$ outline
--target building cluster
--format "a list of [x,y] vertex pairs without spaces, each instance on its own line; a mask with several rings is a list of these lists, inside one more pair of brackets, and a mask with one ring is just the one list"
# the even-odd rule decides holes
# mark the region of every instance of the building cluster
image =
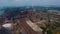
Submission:
[[[24,34],[24,33],[28,34],[26,33],[31,34],[36,34],[36,32],[39,34],[40,34],[44,33],[44,28],[48,27],[47,28],[46,31],[50,30],[49,29],[50,26],[49,27],[47,26],[46,27],[46,23],[48,25],[51,25],[55,23],[59,23],[60,22],[59,18],[60,20],[59,15],[55,15],[53,14],[51,15],[50,13],[46,13],[42,12],[39,13],[35,11],[29,10],[23,10],[25,11],[20,11],[16,12],[15,10],[15,12],[13,11],[9,12],[11,11],[8,11],[5,13],[1,15],[0,20],[2,22],[1,26],[2,24],[11,23],[12,24],[12,28],[11,31],[12,29],[11,33],[14,34],[18,34],[22,32]],[[39,32],[37,32],[38,29]],[[45,33],[46,34],[48,33],[45,32]],[[1,18],[2,18],[2,19],[1,20]],[[42,30],[42,28],[43,28],[43,29]],[[41,30],[41,31],[40,32],[40,30]]]

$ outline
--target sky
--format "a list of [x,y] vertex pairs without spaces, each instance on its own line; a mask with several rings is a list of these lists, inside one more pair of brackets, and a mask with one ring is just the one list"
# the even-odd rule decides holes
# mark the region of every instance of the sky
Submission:
[[0,0],[0,7],[7,6],[60,6],[60,0]]

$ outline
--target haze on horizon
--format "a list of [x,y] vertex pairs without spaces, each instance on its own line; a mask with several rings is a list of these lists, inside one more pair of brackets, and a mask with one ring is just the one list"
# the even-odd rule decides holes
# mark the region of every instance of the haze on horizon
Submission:
[[60,8],[60,0],[0,0],[0,7],[7,6],[59,6]]

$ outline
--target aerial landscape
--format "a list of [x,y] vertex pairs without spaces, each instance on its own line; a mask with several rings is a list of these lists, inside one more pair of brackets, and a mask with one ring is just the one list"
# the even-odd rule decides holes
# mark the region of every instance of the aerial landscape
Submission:
[[[46,0],[45,1],[43,0],[39,0],[41,1],[37,0],[25,0],[27,1],[23,0],[12,0],[14,1],[10,0],[3,0],[5,1],[1,0],[0,1],[0,34],[60,34],[60,5],[59,0],[52,0],[54,1],[50,0]],[[2,3],[2,4],[1,5],[1,3]]]

